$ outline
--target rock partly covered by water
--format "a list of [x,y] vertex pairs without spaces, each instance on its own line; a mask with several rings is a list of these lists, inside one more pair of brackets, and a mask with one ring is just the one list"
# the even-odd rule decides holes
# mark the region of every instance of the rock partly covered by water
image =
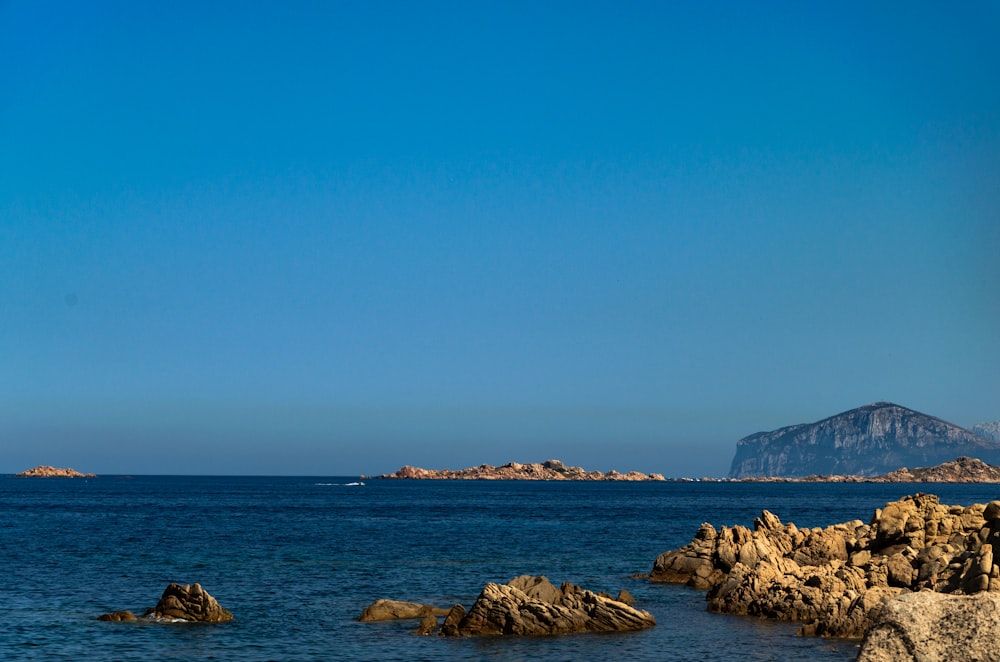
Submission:
[[942,505],[935,495],[918,494],[888,504],[875,512],[868,525],[859,520],[818,528],[799,528],[793,523],[784,524],[773,514],[765,510],[751,529],[740,525],[717,529],[709,523],[702,524],[691,543],[679,549],[665,552],[657,558],[649,577],[653,581],[681,583],[707,591],[710,612],[750,615],[804,623],[800,633],[836,637],[861,637],[884,602],[904,592],[926,590],[954,594],[973,594],[983,591],[1000,592],[1000,569],[994,564],[993,549],[1000,541],[1000,501],[963,507]]
[[477,467],[455,470],[448,469],[434,470],[405,466],[392,474],[384,474],[377,477],[383,479],[433,479],[456,480],[567,480],[590,481],[664,481],[665,477],[659,473],[645,474],[635,471],[623,474],[613,470],[603,473],[599,471],[587,471],[579,467],[571,467],[558,460],[549,460],[542,463],[524,464],[513,462],[499,466],[484,464]]
[[365,608],[356,620],[362,622],[368,622],[413,619],[422,618],[428,615],[435,616],[445,616],[449,610],[425,604],[385,599],[380,599]]
[[[234,617],[230,611],[224,608],[207,592],[197,583],[186,585],[171,583],[166,588],[156,606],[146,611],[142,619],[160,622],[190,622],[219,623],[232,621]],[[118,611],[98,616],[99,621],[131,621],[138,620],[130,611]]]
[[888,402],[879,402],[845,412],[814,423],[795,425],[752,435],[739,440],[729,474],[731,478],[825,476],[840,475],[878,476],[903,467],[927,467],[961,456],[977,457],[988,462],[1000,462],[1000,442],[931,416]]
[[[645,629],[655,625],[655,618],[647,612],[630,607],[631,596],[623,590],[615,599],[605,593],[596,593],[565,582],[558,589],[544,576],[526,576],[513,579],[505,585],[490,583],[486,585],[474,603],[468,610],[462,605],[456,605],[447,611],[415,603],[405,603],[422,609],[409,609],[397,618],[423,618],[417,630],[418,634],[431,634],[437,632],[443,636],[550,635],[590,632],[621,632]],[[440,626],[435,616],[443,613],[446,617]],[[384,601],[378,601],[364,611],[362,616],[375,606]]]
[[887,602],[878,614],[863,640],[858,658],[858,662],[919,662],[935,660],[953,662],[978,662],[988,660],[1000,660],[1000,593],[980,593],[973,596],[943,594],[927,591],[917,593],[907,593]]
[[50,478],[54,477],[63,478],[93,478],[97,475],[89,473],[82,473],[72,468],[58,468],[46,465],[43,465],[15,474],[16,477],[43,478]]

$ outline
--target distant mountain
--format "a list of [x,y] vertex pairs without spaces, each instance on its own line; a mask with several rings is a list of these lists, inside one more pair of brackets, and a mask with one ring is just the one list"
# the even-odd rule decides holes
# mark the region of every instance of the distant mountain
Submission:
[[801,477],[811,475],[851,474],[861,476],[877,476],[905,467],[926,467],[946,462],[960,456],[977,458],[994,465],[1000,464],[1000,442],[931,416],[889,402],[879,402],[845,412],[815,423],[794,425],[769,432],[761,432],[739,440],[729,475],[733,478],[774,477]]
[[971,431],[981,436],[1000,443],[1000,421],[991,421],[977,424],[972,427]]

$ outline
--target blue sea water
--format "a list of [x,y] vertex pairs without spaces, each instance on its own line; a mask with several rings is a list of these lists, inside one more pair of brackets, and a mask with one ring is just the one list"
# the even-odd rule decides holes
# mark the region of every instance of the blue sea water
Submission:
[[[732,483],[650,483],[371,481],[362,486],[346,485],[357,477],[254,477],[104,476],[94,479],[20,479],[3,475],[0,484],[0,659],[174,660],[564,660],[621,658],[635,660],[845,660],[856,656],[855,643],[796,637],[794,625],[706,613],[703,593],[682,587],[650,583],[631,575],[649,571],[657,554],[688,543],[701,523],[750,525],[763,507],[800,526],[820,526],[853,519],[869,520],[874,507],[916,491],[933,491],[946,503],[965,504],[999,499],[998,486]],[[414,621],[362,624],[353,620],[373,600],[385,597],[440,605],[471,604],[487,581],[504,582],[520,574],[538,574],[613,593],[624,587],[657,619],[657,627],[638,633],[527,638],[456,639],[413,636]],[[235,615],[235,622],[220,625],[108,623],[95,620],[102,613],[126,608],[138,613],[154,605],[168,582],[199,583]]]

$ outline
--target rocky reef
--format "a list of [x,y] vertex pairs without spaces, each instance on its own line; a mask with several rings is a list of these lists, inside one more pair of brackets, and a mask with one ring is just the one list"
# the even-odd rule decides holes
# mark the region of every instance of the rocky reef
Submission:
[[798,477],[813,475],[837,475],[878,476],[903,467],[925,467],[945,462],[959,456],[976,457],[991,463],[1000,462],[1000,442],[940,419],[888,402],[879,402],[845,412],[814,423],[795,425],[752,435],[739,440],[729,476],[733,478]]
[[58,468],[46,465],[43,465],[15,474],[16,477],[39,478],[95,478],[95,474],[79,472],[71,468]]
[[708,609],[713,612],[748,615],[802,623],[800,634],[836,637],[862,637],[884,603],[899,594],[925,590],[958,595],[987,591],[1000,593],[1000,570],[994,562],[994,546],[1000,543],[1000,501],[963,507],[940,504],[937,496],[921,493],[890,503],[875,512],[867,525],[859,520],[802,530],[792,523],[784,524],[766,509],[750,528],[739,525],[717,529],[709,523],[702,524],[689,545],[659,555],[648,578],[652,581],[681,583],[707,591]]
[[[156,622],[184,622],[221,623],[234,620],[233,614],[222,606],[197,583],[186,585],[171,583],[166,588],[156,606],[147,610],[141,619]],[[117,622],[141,620],[130,611],[124,610],[101,615],[97,620]]]
[[[380,600],[364,610],[357,621],[383,620],[385,602],[407,606],[402,608],[393,607],[390,611],[397,614],[396,618],[422,618],[416,633],[449,636],[531,636],[594,632],[620,632],[640,630],[656,625],[653,615],[630,606],[631,596],[624,590],[615,599],[605,593],[596,593],[565,582],[557,589],[546,577],[525,575],[511,580],[506,585],[488,583],[468,611],[459,604],[446,611],[427,605]],[[444,622],[439,624],[436,615],[445,614]],[[373,613],[381,616],[372,619]]]
[[394,473],[379,475],[379,479],[426,479],[449,480],[562,480],[595,481],[664,481],[665,477],[659,473],[645,474],[638,472],[620,473],[612,469],[606,473],[598,471],[587,471],[579,467],[571,467],[558,460],[549,460],[542,463],[524,464],[513,462],[498,466],[484,464],[477,467],[455,470],[448,469],[434,470],[405,466]]

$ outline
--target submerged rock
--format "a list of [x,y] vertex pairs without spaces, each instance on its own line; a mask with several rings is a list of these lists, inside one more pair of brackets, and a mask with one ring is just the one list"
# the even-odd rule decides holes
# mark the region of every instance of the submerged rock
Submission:
[[911,662],[935,660],[954,662],[968,662],[1000,659],[1000,594],[980,593],[974,596],[960,595],[949,595],[928,591],[908,593],[887,602],[878,614],[863,640],[858,658],[858,662]]
[[689,545],[659,555],[650,574],[650,581],[681,583],[706,591],[710,611],[802,622],[801,634],[854,638],[863,636],[884,603],[900,593],[923,590],[969,594],[985,591],[1000,591],[1000,571],[994,563],[993,544],[1000,541],[1000,502],[963,507],[942,505],[934,495],[918,494],[890,503],[875,513],[868,525],[856,520],[822,528],[800,529],[791,523],[783,525],[775,515],[766,511],[755,521],[753,530],[739,525],[717,529],[709,523],[702,524]]
[[356,620],[362,622],[414,619],[446,615],[448,610],[438,608],[431,605],[385,599],[380,599],[365,608]]

